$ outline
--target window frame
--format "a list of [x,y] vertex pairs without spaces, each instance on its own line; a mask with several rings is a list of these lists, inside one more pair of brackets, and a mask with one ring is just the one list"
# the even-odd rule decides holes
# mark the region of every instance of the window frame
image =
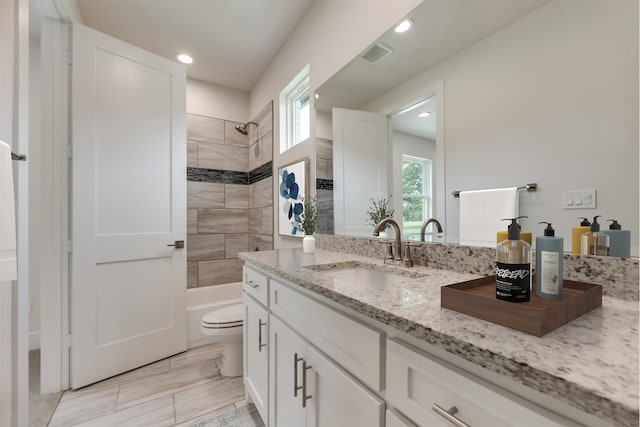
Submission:
[[[298,144],[307,140],[310,138],[311,114],[311,95],[309,65],[307,65],[301,71],[285,88],[280,94],[281,130],[280,152],[281,154]],[[299,102],[306,98],[306,102]],[[306,117],[301,117],[303,113]],[[307,129],[302,129],[303,125]]]

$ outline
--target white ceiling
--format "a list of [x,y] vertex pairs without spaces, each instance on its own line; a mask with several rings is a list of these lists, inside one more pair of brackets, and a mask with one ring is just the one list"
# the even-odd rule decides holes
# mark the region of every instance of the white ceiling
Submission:
[[188,52],[194,59],[194,63],[187,66],[188,77],[230,88],[248,92],[315,0],[76,0],[85,25],[174,61],[176,52]]
[[[377,42],[382,42],[394,50],[391,54],[376,62],[372,63],[359,56],[325,83],[316,91],[319,96],[315,103],[317,110],[329,112],[333,107],[358,109],[404,82],[433,67],[528,14],[550,0],[424,0],[408,15],[414,22],[414,28],[409,32],[400,35],[389,29]],[[415,114],[406,114],[393,120],[394,128],[403,132],[429,139],[435,139],[435,110],[433,115],[426,120],[417,118]]]

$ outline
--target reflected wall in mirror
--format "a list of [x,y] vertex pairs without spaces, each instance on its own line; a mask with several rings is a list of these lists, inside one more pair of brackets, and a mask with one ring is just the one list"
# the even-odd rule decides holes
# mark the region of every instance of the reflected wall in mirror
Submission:
[[421,99],[391,115],[391,180],[392,194],[396,195],[393,201],[397,217],[402,220],[403,239],[420,241],[420,227],[427,220],[436,216],[437,208],[437,201],[433,196],[437,187],[436,160],[437,147],[436,142],[436,95]]
[[[442,108],[438,108],[437,118],[442,121],[442,145],[436,148],[435,168],[443,175],[432,197],[436,206],[440,205],[434,216],[446,225],[447,237],[457,237],[460,200],[450,195],[453,191],[520,186],[530,182],[538,182],[538,192],[520,194],[520,214],[530,217],[521,221],[523,229],[542,235],[538,221],[553,222],[557,235],[564,237],[566,250],[570,250],[571,228],[579,223],[577,216],[615,218],[627,229],[632,229],[631,254],[638,255],[638,84],[638,2],[633,0],[602,1],[598,0],[480,0],[472,2],[461,0],[424,0],[409,16],[415,21],[412,31],[398,36],[389,31],[371,45],[391,49],[391,53],[374,63],[359,56],[317,90],[318,136],[335,142],[332,127],[332,108],[353,109],[389,115],[418,98],[418,93],[438,84],[442,85]],[[595,189],[597,193],[596,209],[583,209],[563,205],[562,192]],[[385,196],[395,193],[392,166],[387,162],[394,157],[390,147],[385,162],[377,167],[386,170],[389,180]]]

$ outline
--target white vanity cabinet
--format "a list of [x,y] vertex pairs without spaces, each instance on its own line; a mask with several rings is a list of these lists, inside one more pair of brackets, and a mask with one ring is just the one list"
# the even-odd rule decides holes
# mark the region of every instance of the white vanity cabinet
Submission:
[[578,425],[564,418],[544,410],[458,369],[428,354],[394,339],[387,339],[387,390],[386,401],[419,426],[437,426],[448,427],[453,426],[492,427],[511,426],[536,427],[543,426],[547,427],[574,426]]
[[243,335],[243,361],[245,392],[248,401],[254,403],[262,419],[268,420],[268,410],[269,346],[269,312],[267,308],[268,300],[268,279],[265,275],[244,266],[243,296],[244,306]]
[[250,400],[256,405],[267,427],[363,427],[468,426],[476,427],[523,426],[567,427],[582,425],[609,425],[594,418],[585,418],[564,405],[542,406],[493,384],[490,377],[479,377],[455,364],[455,360],[442,360],[429,351],[429,345],[417,347],[408,343],[401,332],[353,313],[330,302],[324,303],[321,297],[278,276],[245,266],[245,383]]
[[347,427],[384,427],[384,402],[318,350],[312,345],[307,343],[290,328],[277,318],[272,316],[270,337],[271,347],[271,369],[272,375],[270,379],[271,404],[269,425],[281,427]]

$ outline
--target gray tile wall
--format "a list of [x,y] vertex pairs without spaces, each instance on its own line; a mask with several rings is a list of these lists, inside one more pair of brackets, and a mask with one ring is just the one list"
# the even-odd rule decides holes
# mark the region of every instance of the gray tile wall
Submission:
[[237,253],[252,250],[273,250],[273,182],[271,174],[258,173],[260,180],[250,184],[249,173],[260,167],[267,168],[271,164],[273,147],[272,126],[272,103],[269,103],[253,121],[259,124],[258,128],[252,125],[248,127],[249,135],[245,136],[233,129],[239,123],[187,113],[187,166],[189,170],[189,180],[187,184],[187,288],[193,288],[242,281],[242,263],[237,257]]

